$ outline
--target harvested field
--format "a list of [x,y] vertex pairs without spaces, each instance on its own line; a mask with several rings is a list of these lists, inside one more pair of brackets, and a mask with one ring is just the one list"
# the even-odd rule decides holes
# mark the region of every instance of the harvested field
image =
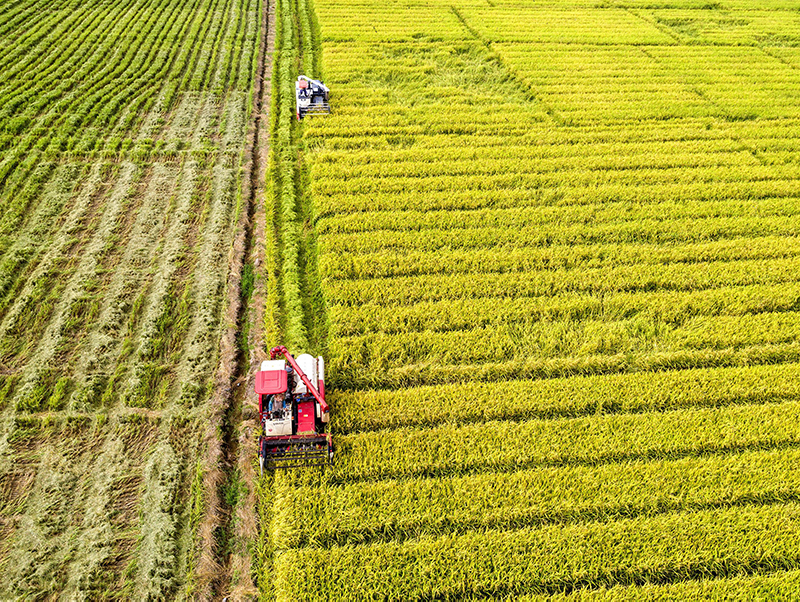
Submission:
[[243,189],[259,42],[265,35],[264,2],[223,0],[88,2],[23,0],[0,6],[0,302],[0,453],[2,538],[0,598],[7,599],[174,599],[195,597],[210,580],[196,569],[203,547],[224,557],[213,538],[206,543],[198,529],[210,499],[201,479],[211,468],[205,436],[212,415],[210,404],[228,303],[230,265],[241,213],[248,211]]

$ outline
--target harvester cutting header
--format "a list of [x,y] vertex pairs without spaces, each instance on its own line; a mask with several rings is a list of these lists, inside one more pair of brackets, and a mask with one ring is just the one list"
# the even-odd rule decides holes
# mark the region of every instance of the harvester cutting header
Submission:
[[[332,436],[325,431],[329,418],[329,407],[325,400],[324,377],[324,359],[320,356],[315,358],[308,354],[302,354],[295,360],[285,346],[277,346],[270,351],[271,360],[262,362],[261,369],[256,375],[255,390],[259,397],[259,409],[263,431],[259,441],[259,460],[262,473],[265,467],[271,468],[321,465],[332,462],[333,458]],[[280,360],[275,358],[282,355],[286,359]]]
[[327,114],[331,112],[329,101],[329,88],[321,81],[312,79],[304,75],[300,75],[297,79],[296,84],[296,101],[297,119],[300,120],[306,115],[312,115]]

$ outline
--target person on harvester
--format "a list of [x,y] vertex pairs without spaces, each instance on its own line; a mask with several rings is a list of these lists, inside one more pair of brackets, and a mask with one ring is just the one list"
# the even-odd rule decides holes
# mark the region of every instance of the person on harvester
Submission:
[[308,98],[309,91],[308,88],[308,84],[305,80],[301,80],[299,83],[299,89],[300,87],[299,94],[300,98]]

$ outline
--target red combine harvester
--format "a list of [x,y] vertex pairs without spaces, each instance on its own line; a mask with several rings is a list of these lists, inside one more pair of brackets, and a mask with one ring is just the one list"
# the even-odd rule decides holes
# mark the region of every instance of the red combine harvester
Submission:
[[[302,354],[295,360],[285,346],[277,346],[270,351],[271,360],[262,362],[261,369],[256,375],[255,390],[259,397],[259,410],[264,433],[259,440],[259,460],[262,474],[265,467],[269,469],[321,465],[332,462],[333,458],[332,436],[325,431],[329,418],[329,407],[324,398],[324,361],[322,356],[315,358],[308,354]],[[282,355],[286,360],[275,359]]]

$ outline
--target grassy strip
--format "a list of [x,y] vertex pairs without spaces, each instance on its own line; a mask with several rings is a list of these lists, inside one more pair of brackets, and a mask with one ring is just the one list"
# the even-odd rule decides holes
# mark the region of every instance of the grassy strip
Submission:
[[282,308],[281,315],[285,345],[292,351],[303,350],[307,345],[307,336],[303,313],[301,257],[302,230],[298,214],[296,180],[297,157],[298,149],[294,131],[294,107],[295,103],[294,82],[297,64],[300,59],[298,47],[298,32],[295,25],[293,8],[284,1],[276,5],[276,51],[274,56],[272,118],[269,179],[272,183],[273,203],[277,210],[277,226],[280,254],[278,265],[280,275]]

